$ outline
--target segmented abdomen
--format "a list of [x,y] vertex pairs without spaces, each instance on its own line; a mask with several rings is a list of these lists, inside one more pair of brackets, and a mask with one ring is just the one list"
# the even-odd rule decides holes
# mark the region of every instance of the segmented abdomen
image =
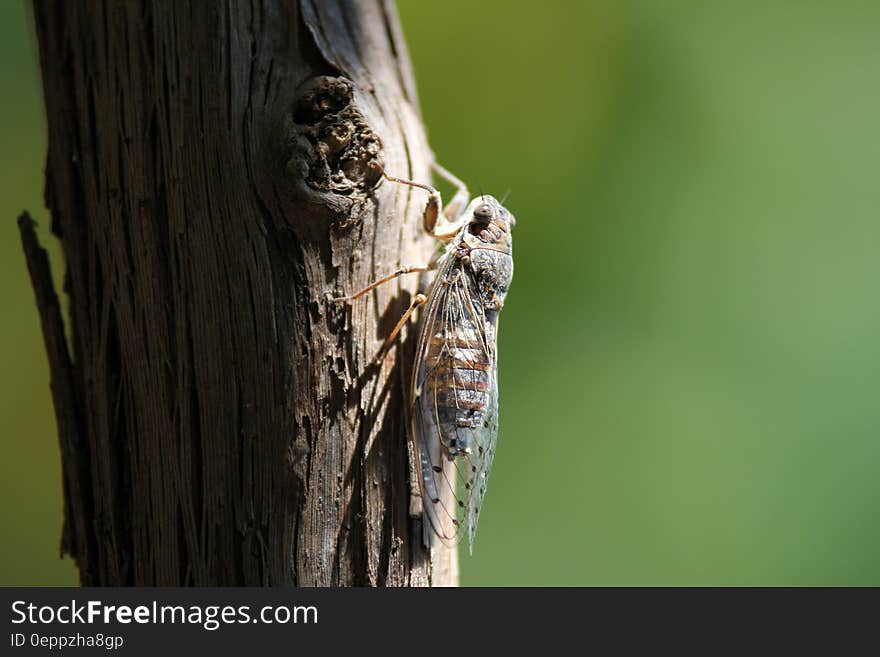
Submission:
[[474,325],[474,321],[469,314],[464,314],[455,320],[436,327],[429,339],[426,362],[435,364],[426,372],[425,391],[436,415],[435,421],[440,431],[441,440],[452,455],[470,450],[471,431],[459,431],[459,429],[475,429],[484,423],[492,383],[490,354],[486,348],[485,331]]

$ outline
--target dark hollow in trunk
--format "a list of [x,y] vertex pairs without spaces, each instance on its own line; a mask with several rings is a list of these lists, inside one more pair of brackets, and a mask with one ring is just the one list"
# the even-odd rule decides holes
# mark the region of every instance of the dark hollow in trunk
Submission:
[[347,308],[330,301],[404,265],[425,262],[432,247],[417,228],[425,194],[381,182],[376,163],[400,175],[427,181],[429,157],[411,70],[392,1],[264,0],[217,2],[37,0],[34,7],[49,133],[45,199],[65,257],[65,289],[69,302],[67,337],[45,257],[26,215],[19,222],[45,335],[63,461],[65,510],[62,550],[75,558],[84,585],[451,585],[458,579],[454,550],[423,550],[420,519],[410,517],[410,476],[404,410],[415,332],[411,329],[380,365],[368,365],[414,293],[416,280],[389,284]]

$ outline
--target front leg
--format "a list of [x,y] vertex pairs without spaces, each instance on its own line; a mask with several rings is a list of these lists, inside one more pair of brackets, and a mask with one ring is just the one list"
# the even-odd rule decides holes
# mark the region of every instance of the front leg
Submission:
[[462,214],[467,206],[470,199],[470,195],[465,183],[435,161],[432,161],[431,166],[432,170],[456,188],[456,192],[452,200],[442,213],[447,221],[461,226]]
[[430,185],[392,176],[380,168],[382,174],[387,180],[415,187],[426,190],[429,194],[428,200],[423,215],[423,229],[433,237],[441,241],[446,242],[457,234],[463,222],[463,212],[467,205],[469,198],[469,193],[464,183],[434,161],[431,166],[435,172],[456,187],[456,193],[448,206],[443,210],[440,192]]

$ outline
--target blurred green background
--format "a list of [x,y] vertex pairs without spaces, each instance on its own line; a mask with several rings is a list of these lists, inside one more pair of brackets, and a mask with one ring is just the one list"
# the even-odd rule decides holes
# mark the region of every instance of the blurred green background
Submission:
[[[439,160],[477,188],[499,196],[512,189],[508,205],[516,215],[516,273],[501,328],[501,431],[499,447],[474,556],[461,555],[463,585],[880,584],[880,485],[876,474],[880,460],[880,305],[876,291],[880,273],[880,140],[877,127],[880,114],[880,4],[865,2],[632,2],[400,0],[398,4],[416,71],[424,116]],[[18,2],[0,3],[0,124],[5,128],[0,203],[5,321],[0,323],[3,547],[0,584],[76,583],[71,562],[57,560],[61,508],[58,458],[43,345],[14,225],[15,214],[28,207],[47,229],[41,194],[45,141],[37,70],[25,11]]]

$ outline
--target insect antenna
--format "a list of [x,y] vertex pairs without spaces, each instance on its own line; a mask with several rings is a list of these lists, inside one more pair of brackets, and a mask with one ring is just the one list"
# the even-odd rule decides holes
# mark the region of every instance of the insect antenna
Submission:
[[512,190],[508,189],[505,193],[500,202],[502,206],[504,205]]

